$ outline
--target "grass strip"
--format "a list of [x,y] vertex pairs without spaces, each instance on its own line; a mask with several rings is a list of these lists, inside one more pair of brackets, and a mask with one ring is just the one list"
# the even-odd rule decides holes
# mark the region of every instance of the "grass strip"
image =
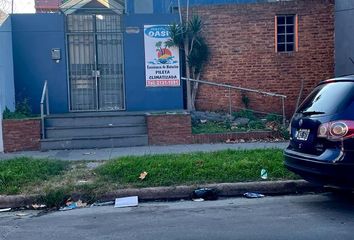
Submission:
[[[240,182],[261,180],[260,175],[261,169],[266,169],[268,173],[268,180],[296,179],[297,177],[286,169],[283,164],[283,157],[282,150],[274,149],[266,149],[262,150],[230,150],[207,153],[175,154],[134,157],[125,157],[109,161],[95,170],[97,177],[97,181],[107,184],[113,183],[118,187],[149,187],[212,183],[231,182]],[[144,180],[139,180],[139,174],[145,171],[149,173]]]
[[47,160],[42,160],[22,157],[15,159],[0,161],[0,194],[14,194],[21,193],[22,188],[28,186],[39,184],[44,181],[50,180],[53,177],[61,174],[67,169],[68,163],[63,161]]
[[[124,157],[105,162],[97,162],[97,169],[88,168],[89,162],[72,162],[26,158],[22,158],[0,161],[0,194],[44,194],[44,201],[49,205],[60,205],[62,201],[73,193],[83,193],[88,200],[108,191],[131,187],[151,187],[185,185],[201,185],[211,183],[261,181],[261,169],[266,169],[268,173],[268,180],[280,180],[299,179],[284,167],[282,150],[274,149],[263,149],[261,150],[228,150],[209,153],[201,153],[154,155]],[[144,181],[138,178],[143,171],[148,173]]]

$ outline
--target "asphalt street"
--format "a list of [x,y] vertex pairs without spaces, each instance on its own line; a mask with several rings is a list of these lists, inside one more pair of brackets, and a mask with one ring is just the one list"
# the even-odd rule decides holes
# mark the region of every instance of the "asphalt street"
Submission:
[[354,239],[354,202],[353,198],[335,195],[330,193],[323,194],[273,197],[267,197],[260,199],[253,199],[237,198],[214,201],[196,202],[187,201],[140,203],[138,207],[117,209],[110,206],[79,209],[63,212],[53,212],[41,215],[34,211],[0,213],[0,240],[21,240],[25,239],[34,240],[109,239],[139,239],[143,240],[198,239],[214,240],[219,239],[315,239],[325,240],[330,239]]

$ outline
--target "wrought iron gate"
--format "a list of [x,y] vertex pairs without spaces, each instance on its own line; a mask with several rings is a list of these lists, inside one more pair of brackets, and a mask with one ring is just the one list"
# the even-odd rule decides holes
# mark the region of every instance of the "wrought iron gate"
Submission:
[[69,71],[70,111],[101,111],[124,110],[124,71],[123,36],[121,29],[121,16],[112,14],[91,14],[89,15],[76,14],[67,16],[67,41],[68,47]]

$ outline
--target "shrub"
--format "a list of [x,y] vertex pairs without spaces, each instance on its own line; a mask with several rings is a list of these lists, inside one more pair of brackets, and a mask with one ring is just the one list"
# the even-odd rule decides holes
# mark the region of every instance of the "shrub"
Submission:
[[245,110],[241,110],[237,112],[234,112],[233,115],[235,118],[247,118],[251,120],[256,120],[257,118],[252,110],[244,109]]
[[39,200],[40,203],[44,204],[49,208],[54,208],[58,209],[65,204],[66,201],[70,196],[69,190],[64,188],[61,188],[57,189],[49,189],[45,190],[45,194],[40,197]]
[[282,116],[280,116],[276,114],[268,114],[266,117],[266,121],[269,122],[274,122],[281,123],[282,121]]
[[258,120],[252,120],[254,121],[250,121],[248,125],[249,128],[252,129],[265,129],[265,125],[262,121]]
[[16,108],[14,112],[12,112],[6,107],[3,113],[3,119],[22,119],[34,117],[34,116],[32,113],[32,111],[27,99],[26,98],[22,101],[20,101],[16,104]]
[[245,108],[249,108],[249,104],[250,100],[246,93],[244,92],[241,93],[242,98],[243,99],[241,99],[245,107]]

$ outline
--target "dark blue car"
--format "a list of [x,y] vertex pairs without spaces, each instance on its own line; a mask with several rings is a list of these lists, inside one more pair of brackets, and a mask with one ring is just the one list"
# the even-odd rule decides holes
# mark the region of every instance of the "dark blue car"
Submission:
[[354,189],[354,75],[331,79],[321,82],[303,102],[296,112],[291,122],[291,133],[290,144],[284,152],[285,160],[285,166],[308,181],[323,185],[337,187],[345,189]]

